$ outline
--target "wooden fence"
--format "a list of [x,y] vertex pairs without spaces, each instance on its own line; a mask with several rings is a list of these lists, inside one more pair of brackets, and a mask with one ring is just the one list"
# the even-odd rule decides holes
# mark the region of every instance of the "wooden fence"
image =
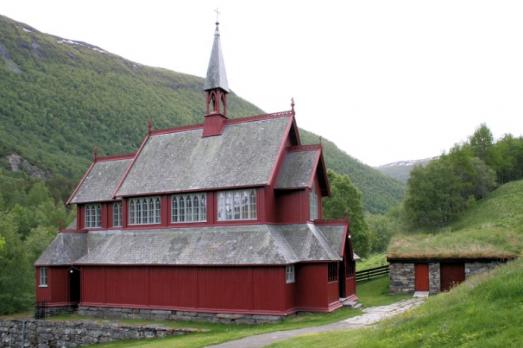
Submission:
[[389,265],[384,265],[386,266],[382,266],[368,269],[356,272],[356,281],[358,282],[372,279],[376,278],[389,274]]

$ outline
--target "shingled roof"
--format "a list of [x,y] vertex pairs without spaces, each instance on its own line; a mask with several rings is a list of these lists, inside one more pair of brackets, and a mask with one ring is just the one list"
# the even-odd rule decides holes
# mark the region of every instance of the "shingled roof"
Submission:
[[[65,264],[96,265],[110,264],[115,265],[247,265],[266,264],[281,265],[307,261],[334,261],[343,259],[341,251],[346,231],[346,225],[319,227],[312,224],[300,224],[296,225],[261,225],[179,228],[132,231],[109,230],[75,234],[71,233],[60,233],[38,260],[35,265],[61,265]],[[77,235],[78,239],[72,239],[70,235]]]
[[102,160],[95,161],[94,163],[70,198],[68,202],[73,204],[93,202],[109,201],[113,199],[113,194],[117,186],[120,179],[130,164],[132,160],[131,158],[123,158],[125,159]]
[[58,233],[56,237],[38,259],[35,263],[36,266],[40,266],[53,265],[57,266],[62,265],[72,265],[74,262],[87,253],[87,239],[88,235],[85,233]]
[[234,120],[227,123],[221,135],[213,137],[202,137],[202,128],[153,134],[148,139],[134,161],[115,196],[126,196],[194,190],[200,190],[265,185],[269,183],[286,135],[291,125],[293,115],[289,114],[238,121]]
[[312,179],[321,153],[320,148],[315,148],[302,151],[292,151],[287,153],[276,182],[275,188],[280,189],[287,189],[311,187]]

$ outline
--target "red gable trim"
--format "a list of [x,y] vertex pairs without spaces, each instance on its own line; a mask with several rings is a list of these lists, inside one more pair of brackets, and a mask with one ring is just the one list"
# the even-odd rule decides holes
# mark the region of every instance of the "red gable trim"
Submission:
[[246,117],[234,119],[228,119],[226,124],[228,125],[244,123],[248,122],[252,122],[270,119],[286,117],[292,117],[293,119],[293,115],[291,111],[282,111],[284,112],[279,112],[268,114],[264,114]]
[[66,202],[66,206],[67,205],[71,204],[71,201],[75,196],[77,192],[85,180],[88,175],[92,170],[95,164],[95,161],[92,161],[90,165],[87,170],[82,177],[80,181]]
[[137,158],[138,158],[145,145],[151,136],[149,133],[148,135],[146,135],[134,157],[132,161],[120,179],[117,186],[113,193],[113,200],[116,196],[117,198],[117,193],[121,187],[124,181],[128,175]]
[[96,162],[107,161],[111,161],[128,159],[132,159],[135,157],[136,153],[134,151],[133,153],[123,154],[112,155],[101,157],[97,157]]

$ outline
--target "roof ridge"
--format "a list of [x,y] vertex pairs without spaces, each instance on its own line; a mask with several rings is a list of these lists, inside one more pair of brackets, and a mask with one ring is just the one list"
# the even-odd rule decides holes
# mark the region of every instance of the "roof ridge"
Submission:
[[[261,114],[250,116],[242,117],[231,119],[226,120],[225,126],[230,125],[242,124],[243,123],[260,121],[293,116],[292,111],[288,110],[289,111],[284,111],[272,113]],[[156,129],[152,130],[150,134],[151,136],[158,135],[168,134],[198,129],[203,128],[204,124],[202,122],[197,124],[193,124],[175,127],[171,127],[162,129]]]

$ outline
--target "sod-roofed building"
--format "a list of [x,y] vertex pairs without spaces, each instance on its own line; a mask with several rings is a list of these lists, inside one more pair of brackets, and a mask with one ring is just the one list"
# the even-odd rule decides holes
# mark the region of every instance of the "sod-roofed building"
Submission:
[[217,316],[230,319],[245,316],[285,315],[299,311],[331,311],[341,306],[343,299],[355,296],[354,261],[347,221],[326,221],[322,219],[322,198],[331,194],[321,145],[302,145],[293,105],[291,111],[233,119],[227,119],[227,83],[217,28],[205,84],[207,111],[202,124],[161,130],[150,129],[137,151],[127,155],[95,158],[69,199],[68,203],[77,205],[76,225],[59,233],[35,264],[37,302],[56,308],[78,306],[81,311],[96,314],[116,313],[158,315],[167,317]]
[[470,276],[487,271],[507,261],[515,259],[517,255],[492,245],[487,242],[460,240],[455,240],[450,233],[442,236],[420,235],[395,239],[389,248],[387,257],[390,273],[390,292],[395,293],[402,293],[425,292],[433,294],[448,290],[464,281]]

